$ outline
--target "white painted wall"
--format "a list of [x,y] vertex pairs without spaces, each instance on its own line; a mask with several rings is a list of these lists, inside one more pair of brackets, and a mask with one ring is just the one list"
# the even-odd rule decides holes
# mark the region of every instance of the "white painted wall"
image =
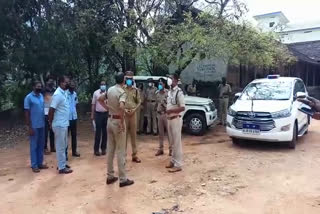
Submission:
[[303,30],[295,31],[291,31],[287,32],[283,31],[284,32],[279,33],[281,41],[282,42],[287,44],[291,43],[306,42],[315,41],[320,40],[320,27],[319,29]]
[[[282,20],[281,20],[279,16],[275,16],[271,17],[268,17],[257,19],[258,24],[257,25],[258,28],[264,32],[277,31],[281,30],[281,27],[285,25]],[[272,23],[272,22],[276,23],[271,27],[270,28],[270,23]]]

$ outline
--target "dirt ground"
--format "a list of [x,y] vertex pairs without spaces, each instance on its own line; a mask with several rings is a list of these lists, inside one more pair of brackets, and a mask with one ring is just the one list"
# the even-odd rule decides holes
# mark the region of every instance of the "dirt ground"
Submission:
[[[70,164],[75,172],[69,175],[59,175],[56,170],[55,154],[45,156],[46,163],[51,167],[36,174],[32,173],[29,167],[29,151],[28,142],[26,137],[14,148],[0,150],[0,210],[0,214],[19,213],[77,213],[94,213],[149,214],[166,209],[171,213],[204,214],[314,214],[320,214],[320,123],[313,121],[309,134],[300,139],[296,150],[291,150],[277,144],[265,143],[251,143],[241,147],[233,146],[222,127],[217,127],[211,130],[203,137],[198,137],[185,135],[183,139],[184,147],[184,170],[176,174],[169,174],[164,167],[170,158],[166,155],[159,157],[154,157],[157,147],[158,137],[143,136],[139,137],[140,158],[144,161],[140,164],[133,164],[128,156],[127,166],[129,178],[135,179],[135,185],[120,189],[117,183],[108,187],[105,183],[106,175],[106,156],[98,157],[93,156],[93,134],[89,121],[83,121],[79,129],[79,150],[82,158],[77,159],[70,157]],[[175,205],[176,211],[169,211]]]

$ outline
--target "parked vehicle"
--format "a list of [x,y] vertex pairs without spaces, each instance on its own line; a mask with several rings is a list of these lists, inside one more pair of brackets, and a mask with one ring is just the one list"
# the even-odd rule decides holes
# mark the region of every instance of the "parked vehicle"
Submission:
[[[187,132],[193,135],[203,135],[208,128],[216,123],[215,122],[217,119],[217,110],[214,103],[211,99],[203,98],[199,97],[189,96],[185,94],[185,100],[186,108],[182,115],[183,119],[183,126]],[[147,87],[147,79],[152,78],[155,83],[161,78],[167,79],[167,77],[157,76],[134,76],[135,84],[142,83]]]
[[236,94],[237,100],[229,109],[227,119],[227,133],[232,139],[234,144],[238,144],[242,139],[249,140],[287,142],[290,148],[294,149],[296,145],[297,139],[307,133],[310,121],[310,117],[298,110],[305,105],[297,100],[298,97],[308,96],[305,85],[301,79],[289,77],[281,77],[278,75],[269,75],[268,78],[255,80],[248,85],[243,91],[242,93]]

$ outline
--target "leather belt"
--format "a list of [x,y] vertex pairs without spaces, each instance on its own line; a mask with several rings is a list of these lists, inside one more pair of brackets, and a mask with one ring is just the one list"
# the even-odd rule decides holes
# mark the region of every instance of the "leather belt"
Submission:
[[110,115],[107,117],[114,119],[121,119],[120,115]]
[[155,100],[149,100],[146,102],[155,102]]
[[167,117],[168,120],[172,120],[177,118],[181,118],[181,115],[175,115],[177,116]]

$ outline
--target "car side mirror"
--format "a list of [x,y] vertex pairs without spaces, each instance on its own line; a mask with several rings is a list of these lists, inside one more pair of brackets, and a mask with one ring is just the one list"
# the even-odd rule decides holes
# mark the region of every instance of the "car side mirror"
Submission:
[[235,95],[235,99],[238,99],[241,95],[243,93],[236,93]]
[[304,92],[297,92],[295,96],[295,99],[305,99],[307,96],[308,95]]

